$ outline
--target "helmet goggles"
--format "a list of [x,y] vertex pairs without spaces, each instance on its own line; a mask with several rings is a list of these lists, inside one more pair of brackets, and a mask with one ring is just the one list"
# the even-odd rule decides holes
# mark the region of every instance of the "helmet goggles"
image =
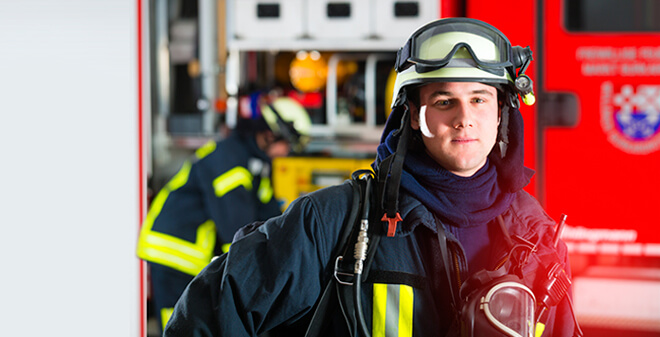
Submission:
[[398,51],[395,66],[395,71],[400,72],[414,65],[416,72],[421,73],[429,72],[444,67],[476,67],[493,73],[502,73],[505,68],[513,69],[514,64],[511,45],[508,39],[496,28],[483,22],[466,18],[452,18],[432,22],[419,29],[410,37],[405,46]]

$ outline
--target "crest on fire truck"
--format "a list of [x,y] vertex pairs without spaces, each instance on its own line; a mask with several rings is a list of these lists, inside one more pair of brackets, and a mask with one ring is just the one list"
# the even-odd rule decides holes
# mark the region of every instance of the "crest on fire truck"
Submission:
[[616,88],[610,81],[601,84],[601,125],[609,140],[614,146],[627,153],[644,155],[660,149],[660,85],[638,85],[635,89],[633,85],[626,84]]

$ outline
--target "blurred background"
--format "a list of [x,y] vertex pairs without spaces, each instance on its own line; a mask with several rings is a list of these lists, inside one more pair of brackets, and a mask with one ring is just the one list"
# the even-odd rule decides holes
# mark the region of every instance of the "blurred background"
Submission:
[[275,193],[285,206],[294,198],[324,185],[341,182],[355,169],[372,161],[391,98],[392,70],[397,51],[417,27],[435,18],[458,16],[472,17],[491,23],[509,37],[513,45],[531,46],[535,59],[527,73],[535,80],[537,104],[521,107],[526,124],[526,165],[537,172],[527,191],[536,196],[555,221],[567,214],[567,226],[562,234],[571,252],[577,315],[587,336],[660,336],[660,241],[658,211],[660,176],[660,0],[574,0],[500,1],[478,0],[266,0],[182,1],[150,1],[152,116],[150,190],[158,190],[175,171],[189,152],[226,128],[231,128],[250,93],[275,89],[304,103],[313,121],[312,141],[303,156],[276,159],[274,170]]
[[[275,194],[283,208],[299,196],[325,186],[342,182],[355,169],[366,167],[373,160],[380,133],[389,112],[395,54],[417,27],[436,18],[463,16],[480,19],[497,27],[516,45],[532,47],[534,61],[526,72],[535,82],[536,105],[520,107],[525,121],[525,164],[537,172],[527,189],[558,223],[563,213],[568,216],[562,236],[570,251],[576,313],[586,336],[660,336],[660,47],[660,0],[220,0],[14,1],[0,0],[0,131],[3,165],[0,176],[10,178],[1,191],[5,207],[0,220],[8,229],[2,251],[8,279],[3,288],[21,290],[7,293],[1,323],[20,322],[14,315],[35,310],[56,311],[63,303],[74,302],[61,313],[46,314],[52,327],[15,328],[23,333],[67,329],[77,311],[91,323],[75,330],[83,336],[109,322],[123,322],[107,335],[154,336],[147,267],[134,256],[135,237],[151,200],[195,150],[210,140],[225,137],[240,117],[249,114],[250,99],[256,93],[272,92],[298,100],[308,111],[313,122],[311,141],[303,154],[274,160],[273,177]],[[31,236],[36,248],[27,249],[19,240]],[[19,251],[39,266],[14,258]],[[57,198],[43,191],[70,191]],[[108,242],[89,239],[102,234]],[[38,156],[24,149],[39,148]],[[41,262],[44,255],[57,262]],[[105,228],[97,234],[91,225]]]

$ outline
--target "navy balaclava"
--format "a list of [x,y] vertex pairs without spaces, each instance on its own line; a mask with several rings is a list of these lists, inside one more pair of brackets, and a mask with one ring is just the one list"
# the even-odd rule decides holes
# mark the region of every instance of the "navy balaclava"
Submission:
[[[490,267],[487,264],[489,251],[490,233],[487,224],[507,209],[515,198],[515,193],[528,184],[534,171],[524,167],[523,160],[523,119],[518,109],[512,109],[501,115],[508,118],[508,144],[506,154],[503,159],[498,144],[492,150],[485,165],[471,177],[462,177],[449,172],[432,159],[426,152],[421,139],[409,141],[400,176],[400,189],[418,200],[446,224],[445,228],[449,231],[462,243],[469,270],[479,270]],[[412,138],[421,136],[413,136],[411,132],[403,133],[401,128],[410,128],[409,115],[405,107],[396,107],[387,122],[377,150],[378,154],[374,167],[378,169],[381,163],[396,152],[402,136]],[[394,170],[388,172],[378,172],[380,181],[382,175],[390,176],[398,172]],[[389,195],[385,193],[381,196],[386,199]]]
[[[486,165],[471,177],[462,177],[454,175],[442,167],[426,154],[422,141],[410,141],[405,157],[401,177],[401,188],[416,197],[427,207],[452,224],[460,226],[473,226],[487,223],[506,209],[513,199],[513,194],[528,184],[534,171],[524,167],[523,128],[523,121],[519,110],[504,105],[503,109],[510,109],[502,117],[508,116],[506,123],[508,127],[508,147],[505,157],[501,158],[499,147],[496,145],[489,156]],[[401,119],[410,118],[404,107],[399,106],[394,108],[387,122],[381,138],[381,143],[378,147],[378,155],[375,165],[395,152],[401,136],[400,128],[404,122],[404,127],[410,127],[408,122]]]

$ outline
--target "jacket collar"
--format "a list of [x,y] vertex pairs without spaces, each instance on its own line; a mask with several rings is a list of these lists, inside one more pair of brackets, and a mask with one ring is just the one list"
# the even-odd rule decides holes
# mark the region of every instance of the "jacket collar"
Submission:
[[[400,196],[399,203],[401,216],[403,220],[397,227],[396,236],[409,236],[419,225],[424,226],[431,230],[433,233],[437,233],[436,223],[436,219],[432,212],[427,209],[421,202],[404,191]],[[529,236],[529,231],[534,229],[528,228],[524,219],[536,216],[532,213],[525,210],[537,209],[531,205],[527,205],[530,201],[523,190],[516,193],[516,197],[511,205],[503,214],[505,221],[508,225],[510,234],[525,237]],[[444,227],[448,225],[443,223]],[[451,236],[449,232],[446,235]],[[549,219],[550,223],[553,220]],[[513,213],[516,213],[514,217]]]

